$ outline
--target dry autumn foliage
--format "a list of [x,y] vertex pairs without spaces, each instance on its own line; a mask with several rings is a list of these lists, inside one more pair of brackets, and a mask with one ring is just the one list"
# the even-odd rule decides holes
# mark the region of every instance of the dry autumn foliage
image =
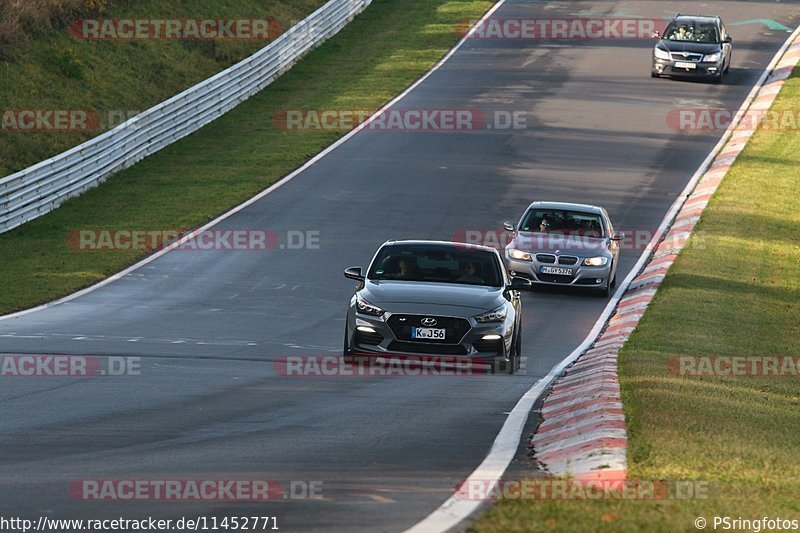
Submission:
[[24,41],[29,35],[65,25],[74,17],[83,14],[104,12],[108,0],[0,0],[0,46],[6,47]]

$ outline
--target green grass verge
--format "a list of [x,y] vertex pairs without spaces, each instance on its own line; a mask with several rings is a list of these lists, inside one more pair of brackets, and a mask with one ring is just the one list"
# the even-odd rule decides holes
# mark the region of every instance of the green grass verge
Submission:
[[[711,531],[713,516],[754,519],[763,517],[800,519],[800,377],[680,377],[667,370],[668,360],[675,355],[800,355],[800,163],[800,131],[776,131],[761,128],[750,141],[706,209],[695,231],[703,235],[702,247],[689,244],[672,267],[649,309],[620,354],[620,378],[629,434],[629,478],[643,480],[707,480],[715,493],[713,498],[648,502],[500,502],[475,525],[476,531],[634,531],[695,531],[694,518],[704,516]],[[800,106],[800,72],[794,71],[772,109],[796,114]]]
[[68,9],[58,17],[42,21],[26,40],[14,46],[3,47],[0,58],[0,109],[96,110],[102,119],[100,130],[86,132],[18,131],[0,129],[0,178],[79,144],[121,122],[120,117],[146,109],[199,82],[263,47],[266,42],[239,40],[178,41],[172,40],[115,40],[93,41],[75,38],[69,34],[68,23],[80,17],[139,18],[276,18],[284,30],[323,4],[325,0],[190,0],[179,2],[166,2],[159,0],[121,0],[108,7],[107,11],[87,7],[77,11]]
[[100,280],[134,262],[142,254],[133,252],[75,251],[66,245],[69,230],[92,228],[125,229],[164,229],[196,227],[275,182],[342,135],[344,131],[288,131],[275,127],[272,117],[283,109],[311,109],[374,110],[407,87],[447,52],[458,41],[457,21],[476,18],[494,3],[486,0],[375,0],[371,6],[335,37],[308,56],[274,84],[203,129],[143,161],[47,215],[0,236],[3,282],[0,286],[0,314],[23,309],[79,289]]

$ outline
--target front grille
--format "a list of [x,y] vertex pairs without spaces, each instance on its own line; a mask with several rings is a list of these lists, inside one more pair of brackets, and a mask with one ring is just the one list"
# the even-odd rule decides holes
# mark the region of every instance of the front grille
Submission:
[[454,345],[450,344],[436,344],[394,341],[387,347],[390,351],[398,353],[421,354],[444,355],[464,355],[468,352],[459,344]]
[[383,336],[378,333],[372,333],[356,330],[355,335],[355,343],[359,345],[379,345],[383,340]]
[[537,254],[536,257],[537,261],[538,261],[542,263],[554,264],[556,262],[556,258],[554,255],[548,254]]
[[502,354],[503,348],[502,339],[490,340],[485,340],[481,339],[473,343],[473,347],[479,352],[489,352],[497,354]]
[[685,57],[683,53],[672,53],[671,55],[673,60],[680,61],[690,61],[697,62],[701,61],[703,55],[695,53],[689,53]]
[[559,256],[559,264],[564,265],[574,265],[578,262],[578,258],[574,256]]
[[[397,314],[392,316],[386,321],[397,339],[401,341],[412,341],[416,343],[422,343],[426,345],[447,343],[450,344],[455,344],[459,343],[471,328],[469,321],[462,318],[436,316],[434,315],[407,315]],[[411,338],[411,329],[417,327],[423,327],[442,328],[446,329],[444,341],[428,340],[419,340]],[[421,322],[426,318],[432,318],[436,319],[436,325],[426,325]]]
[[543,274],[539,273],[538,277],[540,281],[555,283],[571,283],[574,277],[565,275]]

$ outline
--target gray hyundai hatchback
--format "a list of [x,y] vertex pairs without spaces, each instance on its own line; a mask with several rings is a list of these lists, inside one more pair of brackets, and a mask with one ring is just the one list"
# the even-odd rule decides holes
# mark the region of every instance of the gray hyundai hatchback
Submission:
[[498,252],[490,247],[442,241],[388,241],[379,248],[365,274],[359,266],[345,269],[344,276],[359,282],[348,309],[345,330],[343,355],[347,363],[360,358],[389,358],[421,355],[439,356],[441,360],[469,360],[496,370],[512,373],[520,367],[522,307],[519,290],[531,286],[528,280],[510,276]]

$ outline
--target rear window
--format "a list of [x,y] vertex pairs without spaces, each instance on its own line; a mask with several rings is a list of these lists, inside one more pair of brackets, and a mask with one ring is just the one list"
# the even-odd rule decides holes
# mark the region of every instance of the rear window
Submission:
[[504,285],[497,257],[492,251],[471,249],[467,246],[461,247],[449,247],[430,245],[411,245],[407,246],[393,245],[383,247],[373,262],[368,275],[370,280],[399,280],[448,283],[499,287]]
[[595,213],[566,210],[542,209],[531,209],[523,219],[520,231],[551,233],[588,237],[604,237],[604,230],[601,216]]

